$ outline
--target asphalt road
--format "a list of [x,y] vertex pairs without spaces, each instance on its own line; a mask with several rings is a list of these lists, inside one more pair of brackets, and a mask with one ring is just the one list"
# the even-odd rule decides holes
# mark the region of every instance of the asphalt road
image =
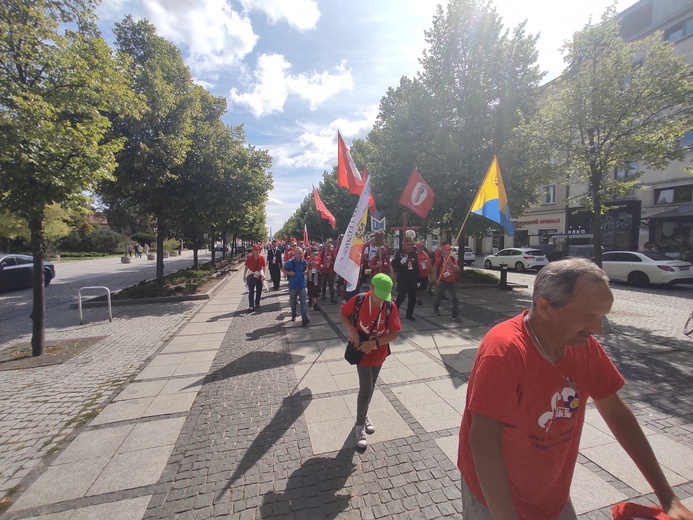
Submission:
[[[155,279],[156,271],[155,261],[148,261],[144,255],[141,259],[133,258],[130,264],[122,264],[119,257],[82,260],[73,260],[56,262],[56,277],[46,288],[46,307],[47,323],[54,315],[68,311],[69,304],[77,302],[79,289],[88,286],[106,286],[113,292],[136,284],[141,281]],[[11,334],[24,333],[31,330],[31,321],[29,317],[32,306],[32,288],[0,293],[0,346]],[[171,257],[164,259],[164,273],[168,274],[192,266],[193,256],[192,251],[184,251],[182,256]],[[206,261],[211,257],[209,252],[199,251],[199,261]],[[91,294],[103,294],[103,292],[95,292]]]

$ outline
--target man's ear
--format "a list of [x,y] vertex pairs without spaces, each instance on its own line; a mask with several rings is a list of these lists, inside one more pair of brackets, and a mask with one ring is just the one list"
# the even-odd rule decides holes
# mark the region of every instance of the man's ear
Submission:
[[547,298],[540,296],[534,301],[533,306],[533,312],[536,312],[540,316],[546,316],[551,307],[551,306]]

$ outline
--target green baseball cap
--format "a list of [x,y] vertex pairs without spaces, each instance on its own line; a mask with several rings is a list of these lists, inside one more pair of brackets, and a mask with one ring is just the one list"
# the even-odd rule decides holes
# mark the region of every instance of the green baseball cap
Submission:
[[391,278],[387,275],[383,273],[379,273],[372,278],[371,283],[373,287],[373,291],[376,297],[382,300],[389,302],[391,301],[391,291],[393,286],[393,282]]

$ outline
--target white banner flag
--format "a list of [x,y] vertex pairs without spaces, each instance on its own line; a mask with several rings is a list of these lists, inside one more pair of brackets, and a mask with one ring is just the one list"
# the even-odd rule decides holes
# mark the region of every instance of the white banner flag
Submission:
[[334,271],[344,279],[352,286],[357,286],[361,267],[362,249],[366,228],[368,213],[368,203],[370,196],[370,177],[368,177],[365,182],[356,207],[350,221],[339,248],[335,262]]

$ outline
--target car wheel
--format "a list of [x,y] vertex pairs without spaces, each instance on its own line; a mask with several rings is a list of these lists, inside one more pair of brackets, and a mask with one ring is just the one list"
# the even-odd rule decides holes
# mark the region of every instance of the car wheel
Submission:
[[515,270],[518,272],[524,272],[526,268],[525,267],[525,266],[522,262],[518,261],[515,265]]
[[48,286],[50,283],[52,279],[52,275],[50,271],[51,270],[45,270],[44,273],[44,286]]
[[648,276],[644,273],[639,271],[634,271],[629,274],[628,278],[628,282],[632,285],[638,287],[646,287],[650,284],[650,280]]
[[491,269],[493,268],[492,264],[490,260],[485,260],[484,265],[485,268],[490,270]]

